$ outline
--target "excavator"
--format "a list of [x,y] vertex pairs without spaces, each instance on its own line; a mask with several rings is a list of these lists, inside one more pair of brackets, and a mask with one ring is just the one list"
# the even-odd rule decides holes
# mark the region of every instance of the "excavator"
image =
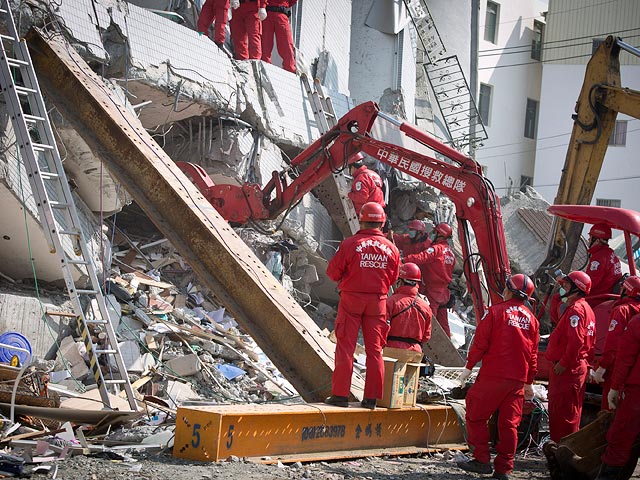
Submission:
[[[474,304],[476,318],[482,318],[487,304],[499,302],[510,271],[499,201],[491,182],[483,176],[480,166],[474,160],[432,137],[414,126],[381,112],[375,102],[366,102],[352,109],[338,121],[336,125],[292,160],[285,170],[273,172],[271,179],[264,187],[254,183],[246,183],[242,185],[214,184],[204,169],[198,165],[182,162],[178,165],[224,218],[233,224],[243,224],[252,221],[272,220],[290,211],[305,195],[331,175],[346,168],[360,157],[356,155],[362,152],[409,175],[437,188],[455,203],[459,238],[463,254],[463,269]],[[408,137],[423,145],[426,152],[435,151],[447,159],[443,160],[374,138],[370,130],[377,119],[390,122]]]

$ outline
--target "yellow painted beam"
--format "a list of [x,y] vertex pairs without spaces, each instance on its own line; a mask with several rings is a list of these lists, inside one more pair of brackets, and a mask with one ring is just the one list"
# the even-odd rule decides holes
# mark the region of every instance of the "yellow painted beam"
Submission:
[[401,409],[363,409],[357,404],[348,409],[321,404],[289,405],[228,405],[179,407],[176,418],[176,433],[173,452],[175,457],[203,461],[219,461],[234,455],[238,457],[256,457],[284,455],[294,455],[302,456],[322,452],[343,452],[405,447],[432,448],[440,444],[458,444],[464,442],[464,436],[456,414],[452,408],[442,405],[419,406]]

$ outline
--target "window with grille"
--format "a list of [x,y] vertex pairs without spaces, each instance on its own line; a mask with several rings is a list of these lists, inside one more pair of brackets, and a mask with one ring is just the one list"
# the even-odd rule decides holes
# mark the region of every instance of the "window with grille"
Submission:
[[525,122],[524,137],[534,139],[536,134],[537,113],[538,107],[538,102],[531,99],[527,99],[526,111],[525,118]]
[[482,122],[485,126],[489,126],[490,117],[489,119],[493,87],[487,84],[481,83],[480,86],[479,102],[478,103],[479,114]]
[[609,145],[616,146],[626,146],[627,122],[628,121],[624,120],[622,121],[616,121],[611,136],[609,140]]
[[540,61],[542,54],[542,48],[544,28],[544,23],[534,20],[533,36],[532,41],[531,58]]
[[621,206],[621,200],[617,199],[602,199],[598,198],[597,200],[596,198],[596,205],[599,206],[611,207],[620,208]]
[[497,38],[497,29],[499,21],[499,4],[491,1],[487,1],[487,6],[486,11],[484,33],[484,40],[496,44]]

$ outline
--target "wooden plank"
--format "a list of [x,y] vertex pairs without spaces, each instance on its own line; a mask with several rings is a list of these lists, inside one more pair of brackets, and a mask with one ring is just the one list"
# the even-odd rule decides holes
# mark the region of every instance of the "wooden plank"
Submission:
[[432,326],[431,337],[428,343],[423,348],[424,354],[428,356],[433,362],[439,365],[450,367],[462,367],[466,364],[464,360],[444,331],[441,325],[433,317]]
[[457,416],[451,407],[440,405],[421,406],[390,410],[382,408],[371,410],[364,409],[355,404],[348,409],[321,404],[291,405],[224,405],[193,407],[179,407],[176,417],[176,436],[173,452],[175,457],[204,461],[218,461],[233,455],[240,457],[256,457],[282,455],[303,455],[316,453],[403,447],[429,448],[444,443],[461,443],[465,440]]
[[[104,158],[111,174],[122,184],[163,234],[188,262],[202,283],[216,294],[217,298],[252,337],[280,371],[306,400],[319,400],[330,394],[334,347],[297,302],[272,275],[257,257],[154,140],[133,114],[111,96],[111,91],[61,36],[37,32],[31,34],[28,41],[40,84],[47,96],[71,125],[75,126],[89,146]],[[352,393],[357,399],[362,397],[363,379],[354,373]]]

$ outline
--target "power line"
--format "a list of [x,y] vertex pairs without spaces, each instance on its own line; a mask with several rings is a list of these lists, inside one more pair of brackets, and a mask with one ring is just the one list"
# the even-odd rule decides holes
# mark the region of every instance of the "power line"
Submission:
[[[605,38],[610,35],[617,36],[622,33],[632,32],[640,29],[639,27],[623,30],[617,30],[614,32],[608,32],[600,34],[584,35],[586,36],[550,41],[543,41],[544,45],[566,42],[577,40],[583,40],[588,38],[592,38],[596,37],[601,38]],[[521,45],[507,47],[500,47],[492,49],[480,50],[479,49],[479,53],[493,52],[493,51],[527,47],[530,44],[525,44]]]
[[[617,181],[634,180],[640,178],[640,175],[634,175],[636,176],[622,177],[617,177],[605,179],[598,179],[597,182],[600,183],[606,182]],[[527,185],[533,188],[550,187],[556,187],[560,185],[560,183],[552,183],[548,184]],[[518,187],[508,187],[494,187],[495,190],[502,190],[513,189]]]

